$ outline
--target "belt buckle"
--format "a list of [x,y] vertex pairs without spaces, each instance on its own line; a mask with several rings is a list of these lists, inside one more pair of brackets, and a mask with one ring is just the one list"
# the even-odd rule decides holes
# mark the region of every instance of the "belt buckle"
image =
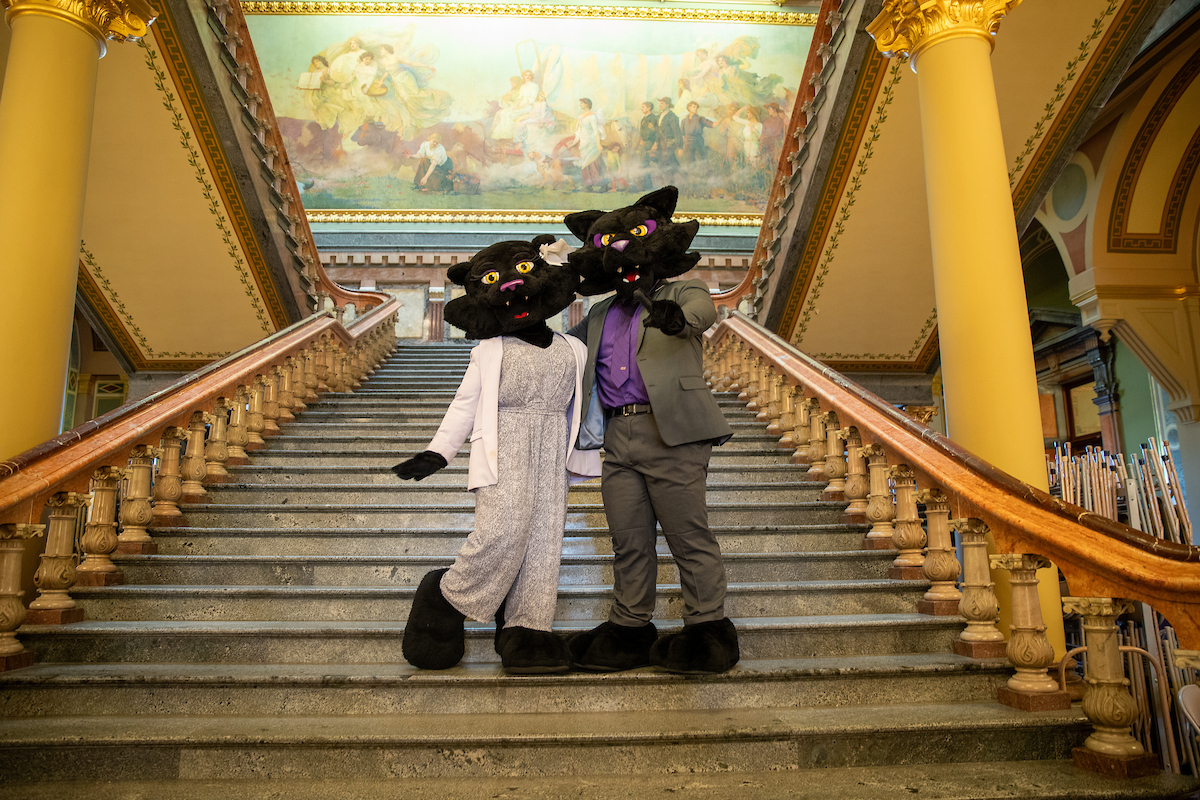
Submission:
[[636,406],[632,404],[629,404],[622,406],[620,415],[624,417],[630,416],[636,414]]

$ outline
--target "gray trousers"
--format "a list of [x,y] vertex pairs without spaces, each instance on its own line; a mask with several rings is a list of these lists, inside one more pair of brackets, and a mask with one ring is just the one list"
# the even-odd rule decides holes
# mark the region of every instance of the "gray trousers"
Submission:
[[608,620],[621,625],[635,627],[650,622],[654,612],[657,579],[656,522],[660,527],[680,573],[685,625],[723,619],[727,582],[718,541],[707,525],[706,480],[712,444],[707,441],[668,446],[661,439],[653,413],[625,417],[615,417],[608,421],[604,442],[605,453],[601,489],[615,556],[614,602]]

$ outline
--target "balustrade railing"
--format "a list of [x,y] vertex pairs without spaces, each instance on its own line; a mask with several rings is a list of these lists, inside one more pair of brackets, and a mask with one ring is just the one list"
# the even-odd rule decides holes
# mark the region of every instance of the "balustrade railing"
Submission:
[[[394,348],[398,300],[370,297],[378,303],[344,326],[332,310],[320,312],[236,353],[191,373],[174,384],[138,402],[124,406],[0,464],[0,671],[31,664],[34,656],[21,645],[17,631],[22,622],[52,624],[82,620],[83,611],[70,596],[75,585],[113,585],[123,583],[123,575],[111,558],[112,553],[156,554],[152,527],[175,524],[183,516],[178,504],[205,502],[206,485],[227,480],[226,464],[248,463],[247,453],[278,431],[278,421],[316,398],[316,391],[349,391]],[[34,580],[39,590],[27,612],[21,600],[21,563],[24,540],[46,535],[46,548]],[[44,509],[49,509],[49,525],[40,524]]]
[[[1075,597],[1066,601],[1066,612],[1086,614],[1086,633],[1096,651],[1090,660],[1082,709],[1096,728],[1075,759],[1078,765],[1113,775],[1145,774],[1146,758],[1128,743],[1128,714],[1112,705],[1123,688],[1120,661],[1107,653],[1118,612],[1133,600],[1149,604],[1173,626],[1182,649],[1175,652],[1177,664],[1200,664],[1200,548],[1166,541],[1062,501],[1003,472],[801,352],[736,311],[705,336],[709,385],[716,391],[736,391],[749,408],[759,408],[761,383],[767,374],[779,377],[791,411],[792,438],[780,447],[797,447],[793,462],[810,464],[807,478],[825,485],[825,496],[847,500],[846,520],[871,524],[862,547],[898,550],[888,576],[897,579],[927,579],[931,586],[916,610],[927,615],[960,615],[967,623],[952,648],[956,654],[974,658],[1008,657],[1015,671],[999,692],[998,701],[1026,711],[1069,707],[1070,697],[1052,673],[1059,667],[1045,632],[1035,576],[1038,570],[1057,566]],[[1001,609],[992,578],[994,570],[1010,575],[1009,632],[998,627]],[[963,562],[960,567],[953,535],[959,533]],[[925,505],[923,528],[917,503]]]

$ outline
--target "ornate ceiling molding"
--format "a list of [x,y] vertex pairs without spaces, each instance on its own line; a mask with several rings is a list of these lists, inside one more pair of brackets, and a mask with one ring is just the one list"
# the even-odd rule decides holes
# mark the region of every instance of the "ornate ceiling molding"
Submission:
[[[571,211],[539,211],[457,210],[453,211],[421,210],[408,211],[394,210],[308,210],[307,215],[309,223],[379,223],[383,222],[404,223],[472,223],[561,224],[564,217]],[[761,227],[763,218],[760,214],[697,214],[679,213],[674,216],[677,221],[695,220],[706,226],[729,227]]]
[[817,14],[793,12],[681,8],[665,6],[642,7],[567,5],[460,3],[340,2],[336,0],[310,0],[306,2],[289,2],[285,0],[249,0],[240,4],[245,15],[383,15],[406,16],[453,16],[457,15],[632,19],[654,21],[732,22],[815,27]]
[[75,26],[95,37],[99,45],[101,58],[106,52],[106,40],[137,41],[144,37],[159,13],[145,0],[0,0],[6,10],[6,19],[10,25],[17,17],[25,15],[38,15],[51,17]]
[[981,38],[994,47],[993,38],[1003,17],[1022,0],[887,0],[882,11],[865,29],[875,39],[877,48],[886,57],[907,56],[913,59],[913,70],[917,69],[915,61],[921,52],[942,41],[969,36]]

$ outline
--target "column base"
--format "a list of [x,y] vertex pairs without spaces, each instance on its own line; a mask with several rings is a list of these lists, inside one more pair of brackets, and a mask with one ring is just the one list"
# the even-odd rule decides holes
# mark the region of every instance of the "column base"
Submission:
[[805,456],[797,456],[794,453],[789,462],[796,465],[806,465],[810,463],[809,459]]
[[843,513],[841,520],[841,524],[866,524],[868,521],[865,514],[853,513]]
[[922,567],[906,566],[891,566],[888,571],[888,579],[895,580],[912,581],[925,579],[924,571]]
[[80,607],[65,609],[27,609],[24,625],[50,625],[69,624],[83,621],[85,614],[84,609]]
[[1074,766],[1111,778],[1130,779],[1144,777],[1162,772],[1157,756],[1149,753],[1129,756],[1117,756],[1095,752],[1085,747],[1077,747],[1072,750]]
[[786,441],[782,440],[777,443],[777,449],[782,450],[790,450],[794,451],[796,448],[794,441]]
[[153,529],[159,529],[181,527],[185,524],[183,514],[177,514],[175,515],[153,516],[149,527]]
[[203,481],[204,485],[223,484],[237,482],[237,479],[227,474],[219,475],[207,475]]
[[960,602],[956,600],[927,600],[923,599],[918,601],[917,608],[918,613],[926,615],[941,616],[955,616],[959,614],[959,608]]
[[248,457],[230,457],[225,461],[226,466],[234,466],[249,465],[251,462]]
[[209,504],[209,498],[207,493],[203,494],[183,494],[178,502],[192,505],[203,504]]
[[1003,641],[991,642],[976,642],[957,639],[952,642],[952,650],[954,654],[974,659],[994,659],[1007,657],[1007,642]]
[[862,540],[861,547],[862,550],[894,550],[895,546],[891,538],[875,537],[867,537]]
[[120,542],[115,552],[120,554],[139,555],[157,555],[159,550],[158,544],[154,542]]
[[997,692],[997,701],[1004,705],[1024,711],[1031,712],[1069,709],[1071,705],[1071,698],[1066,692],[1060,691],[1045,693],[1028,693],[1017,692],[1006,686],[1001,686]]
[[77,571],[76,586],[111,586],[124,584],[124,575],[122,571],[103,572],[89,572]]
[[265,449],[267,445],[265,442],[252,442],[243,446],[243,449],[248,452],[256,452]]
[[845,501],[845,496],[844,491],[836,491],[826,491],[821,494],[820,499],[823,501],[834,501],[841,502]]
[[35,663],[35,656],[30,650],[24,650],[18,653],[15,653],[0,657],[0,672],[3,672],[31,666]]

